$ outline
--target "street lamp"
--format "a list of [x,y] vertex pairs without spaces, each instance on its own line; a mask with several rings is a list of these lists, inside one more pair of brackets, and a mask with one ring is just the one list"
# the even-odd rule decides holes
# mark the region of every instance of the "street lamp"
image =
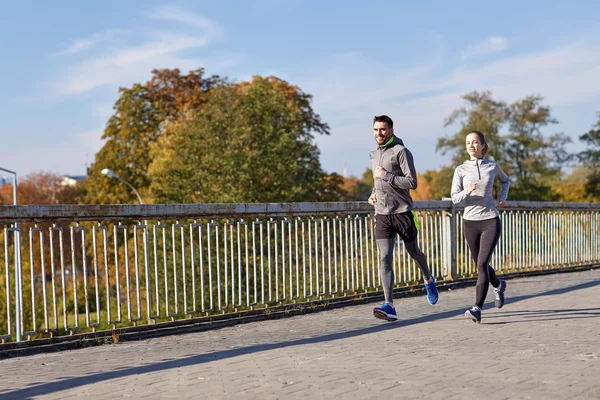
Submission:
[[131,188],[134,192],[138,198],[140,204],[144,204],[140,195],[133,185],[132,185],[123,179],[117,174],[113,171],[107,168],[106,168],[101,171],[101,173],[109,177],[114,178],[119,180]]
[[[16,314],[15,318],[16,326],[16,341],[21,342],[21,313],[20,313],[22,301],[22,290],[21,273],[19,253],[20,245],[20,233],[18,230],[18,225],[16,221],[14,224],[15,232],[14,250],[15,270],[15,302]],[[13,204],[17,206],[17,173],[8,169],[0,168],[0,170],[13,175]]]

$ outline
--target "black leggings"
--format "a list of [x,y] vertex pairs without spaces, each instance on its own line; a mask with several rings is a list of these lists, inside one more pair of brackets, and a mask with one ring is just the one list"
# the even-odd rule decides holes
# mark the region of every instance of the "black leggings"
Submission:
[[500,282],[493,269],[489,264],[492,255],[501,233],[501,224],[500,220],[497,216],[496,218],[479,221],[463,220],[464,225],[464,235],[470,249],[472,257],[478,269],[478,277],[476,287],[476,306],[482,308],[485,301],[490,282],[493,287],[498,287]]

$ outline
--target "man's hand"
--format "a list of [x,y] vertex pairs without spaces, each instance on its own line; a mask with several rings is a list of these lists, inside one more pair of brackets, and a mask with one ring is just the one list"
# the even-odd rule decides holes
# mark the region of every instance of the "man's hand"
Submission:
[[471,195],[471,193],[475,190],[476,186],[476,184],[470,184],[468,185],[467,194],[470,195]]
[[372,194],[371,195],[368,200],[369,204],[374,205],[376,201],[376,194],[374,193]]
[[374,178],[379,179],[383,173],[384,172],[386,171],[383,167],[379,166],[378,165],[375,169],[374,174]]
[[503,208],[506,204],[506,202],[504,200],[500,199],[499,198],[497,207],[499,208]]

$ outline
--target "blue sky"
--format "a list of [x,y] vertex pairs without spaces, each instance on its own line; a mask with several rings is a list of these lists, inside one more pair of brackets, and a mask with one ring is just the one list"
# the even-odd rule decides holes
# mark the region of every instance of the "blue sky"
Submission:
[[495,97],[510,103],[531,94],[541,94],[559,122],[546,133],[563,132],[573,137],[572,151],[582,149],[576,138],[593,127],[600,109],[600,1],[473,1],[445,2],[298,0],[116,1],[89,1],[26,2],[0,1],[0,119],[0,167],[17,171],[19,175],[43,171],[74,175],[84,174],[102,144],[101,135],[121,87],[149,80],[153,68],[179,68],[184,72],[204,66],[206,72],[242,81],[254,75],[275,75],[314,95],[313,107],[331,127],[331,136],[316,138],[325,171],[342,173],[346,162],[348,175],[359,176],[369,165],[368,151],[374,146],[370,123],[374,114],[388,114],[394,119],[396,133],[413,153],[418,172],[449,164],[449,157],[435,152],[437,138],[457,131],[457,126],[443,127],[443,120],[462,103],[460,96],[472,90],[491,90]]

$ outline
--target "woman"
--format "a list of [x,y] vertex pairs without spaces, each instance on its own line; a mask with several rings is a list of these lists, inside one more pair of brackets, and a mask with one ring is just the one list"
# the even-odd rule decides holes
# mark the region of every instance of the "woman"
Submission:
[[[470,249],[472,257],[477,266],[478,276],[476,287],[476,301],[474,306],[465,312],[465,316],[478,323],[481,321],[481,310],[485,301],[490,282],[495,289],[495,301],[496,307],[501,308],[504,303],[504,293],[506,289],[506,281],[498,279],[493,268],[488,264],[501,233],[501,224],[497,208],[504,207],[507,198],[509,187],[509,179],[498,163],[484,158],[489,150],[483,134],[477,130],[473,130],[466,136],[466,148],[471,160],[466,161],[455,169],[452,185],[451,197],[454,204],[465,202],[463,218],[464,235]],[[493,185],[496,176],[501,183],[501,191],[497,203],[492,196]]]

